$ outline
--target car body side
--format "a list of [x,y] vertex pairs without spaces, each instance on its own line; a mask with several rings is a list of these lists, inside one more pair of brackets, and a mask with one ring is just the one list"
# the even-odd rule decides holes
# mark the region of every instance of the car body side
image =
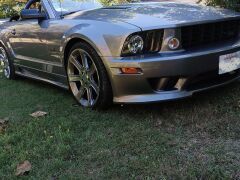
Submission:
[[[177,14],[172,14],[168,12],[153,13],[145,16],[132,11],[126,7],[117,7],[120,9],[115,9],[118,14],[109,16],[108,11],[112,13],[112,9],[103,9],[98,12],[94,10],[76,13],[68,16],[63,19],[57,15],[51,8],[48,0],[42,0],[45,7],[49,11],[49,19],[43,21],[35,22],[38,20],[27,20],[28,24],[24,21],[4,23],[0,35],[1,44],[5,46],[10,57],[14,62],[16,74],[40,80],[42,80],[68,89],[68,85],[65,67],[70,47],[78,41],[83,41],[91,45],[96,51],[101,58],[107,70],[113,91],[114,103],[134,103],[151,102],[175,99],[191,96],[193,93],[225,84],[239,78],[239,76],[228,81],[218,84],[189,91],[156,92],[149,86],[148,79],[156,77],[166,77],[177,76],[186,77],[201,74],[216,69],[219,57],[221,55],[233,52],[240,51],[240,38],[233,42],[225,42],[227,43],[186,51],[169,51],[152,54],[145,54],[127,57],[121,57],[122,47],[128,36],[134,33],[149,30],[164,29],[164,35],[165,39],[171,35],[179,37],[179,27],[194,24],[219,21],[229,19],[240,19],[240,14],[226,10],[214,10],[206,8],[206,12],[211,14],[195,14],[199,7],[195,5],[185,6],[181,5],[183,10],[180,11],[182,17],[173,17]],[[144,73],[135,75],[124,75],[118,70],[123,67],[130,67],[141,68]],[[17,50],[24,53],[27,51],[32,56],[21,56],[14,51],[13,44],[15,45]],[[41,31],[37,37],[31,36],[28,31],[36,25],[35,33]],[[192,8],[192,15],[184,16],[184,8]],[[11,33],[15,28],[21,37],[14,37]],[[43,53],[38,55],[39,58],[34,57],[35,53]],[[163,43],[163,51],[167,45]],[[205,10],[202,6],[198,11]],[[123,15],[128,12],[130,17]],[[199,17],[193,17],[193,15],[199,15]],[[21,47],[26,48],[21,51]],[[162,13],[161,17],[157,16]],[[151,15],[152,19],[148,19]],[[132,4],[129,6],[136,6]],[[166,6],[165,8],[171,8]]]
[[[96,20],[62,19],[54,13],[51,14],[55,14],[55,16],[43,21],[39,21],[35,19],[31,20],[25,20],[17,22],[7,22],[2,25],[1,24],[0,41],[7,51],[15,66],[16,72],[19,75],[32,77],[32,78],[46,81],[64,88],[68,88],[67,75],[66,77],[65,66],[69,51],[72,45],[78,41],[83,41],[91,45],[96,51],[100,57],[119,56],[122,47],[119,45],[124,43],[125,40],[130,34],[141,30],[140,28],[123,22],[103,22]],[[15,43],[16,48],[25,48],[20,52],[25,53],[24,51],[29,51],[29,56],[24,56],[17,54],[12,46]],[[40,31],[40,37],[35,37],[31,36],[33,25],[40,27],[35,31]],[[39,59],[34,57],[34,53],[38,53],[37,52],[42,54]],[[49,6],[49,2],[47,0],[43,0],[45,6]],[[11,33],[13,29],[17,31],[17,37]],[[31,49],[24,49],[29,46],[37,51],[31,52]],[[45,47],[41,47],[43,42]],[[107,62],[103,61],[107,67]],[[21,41],[19,44],[15,41]],[[39,47],[43,49],[36,49]],[[113,31],[109,31],[110,28]]]

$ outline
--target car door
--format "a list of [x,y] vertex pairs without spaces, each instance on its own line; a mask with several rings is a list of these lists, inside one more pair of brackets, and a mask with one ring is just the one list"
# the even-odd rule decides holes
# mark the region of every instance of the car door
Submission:
[[[37,64],[32,62],[43,62],[46,58],[47,60],[48,53],[46,37],[45,32],[46,34],[46,21],[48,20],[28,19],[22,19],[16,23],[15,24],[15,25],[10,28],[11,34],[9,38],[9,42],[11,46],[14,55],[18,64],[25,65],[29,67],[34,66],[38,69]],[[40,0],[33,0],[32,3],[28,4],[26,8],[37,8],[38,4],[39,6]]]

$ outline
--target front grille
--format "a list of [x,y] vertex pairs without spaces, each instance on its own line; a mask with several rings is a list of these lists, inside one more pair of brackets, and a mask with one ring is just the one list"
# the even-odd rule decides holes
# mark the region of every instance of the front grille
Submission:
[[182,37],[182,47],[185,49],[194,48],[216,43],[223,43],[227,41],[233,40],[239,36],[240,24],[240,20],[228,20],[230,21],[225,21],[212,23],[200,24],[201,25],[186,26],[181,28]]
[[145,35],[145,42],[144,51],[147,52],[151,52],[149,53],[155,52],[159,52],[161,49],[162,44],[163,40],[164,30],[160,29],[162,30],[147,31]]

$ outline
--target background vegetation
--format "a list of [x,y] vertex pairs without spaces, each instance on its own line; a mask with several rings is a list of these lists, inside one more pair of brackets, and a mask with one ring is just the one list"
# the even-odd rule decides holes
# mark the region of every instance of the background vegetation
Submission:
[[[26,2],[28,0],[14,0],[16,1],[10,0],[0,0],[0,18],[7,18],[17,14]],[[199,2],[203,2],[207,5],[213,6],[217,6],[227,8],[233,9],[239,11],[240,11],[240,0],[199,0]],[[132,1],[130,0],[100,0],[106,5],[112,4],[114,3],[124,1]]]
[[5,18],[12,17],[14,15],[18,14],[18,13],[22,8],[24,4],[25,4],[27,0],[0,0],[0,18]]
[[225,8],[233,9],[239,11],[240,11],[240,0],[201,0],[198,2],[203,2],[207,5],[213,6],[217,6]]
[[[24,6],[28,0],[0,0],[0,19],[3,18],[8,18],[13,16],[19,13],[19,12]],[[103,4],[107,5],[111,5],[116,3],[118,2],[122,3],[120,2],[132,1],[130,0],[100,0]],[[76,0],[79,1],[83,1],[81,0]]]

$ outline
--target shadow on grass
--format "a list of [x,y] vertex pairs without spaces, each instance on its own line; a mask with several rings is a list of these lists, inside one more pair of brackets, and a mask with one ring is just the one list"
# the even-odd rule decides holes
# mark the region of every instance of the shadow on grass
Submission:
[[[193,177],[183,179],[197,179],[195,177],[203,177],[203,179],[218,179],[224,175],[234,177],[239,168],[239,119],[240,115],[239,96],[240,84],[237,82],[227,86],[196,94],[191,98],[174,101],[151,104],[131,105],[113,105],[108,111],[94,111],[71,105],[75,103],[69,92],[45,83],[24,78],[19,78],[11,83],[0,78],[1,85],[6,86],[2,92],[2,100],[5,100],[5,95],[11,95],[2,108],[2,116],[10,117],[11,126],[5,137],[7,142],[11,145],[12,150],[4,149],[5,153],[0,164],[4,169],[0,171],[10,177],[15,166],[19,159],[30,159],[34,166],[31,177],[44,177],[57,173],[58,177],[84,175],[95,177],[99,175],[110,179],[118,174],[127,177],[132,174],[145,176],[153,174],[160,178],[163,174],[167,177]],[[40,107],[50,115],[38,120],[34,120],[27,115]],[[16,92],[17,88],[24,90]]]
[[[58,100],[58,95],[68,97],[64,100],[71,99],[69,102],[65,102],[60,109],[64,109],[68,108],[72,115],[82,119],[91,117],[89,120],[93,123],[97,124],[100,126],[106,123],[109,127],[114,127],[114,123],[122,123],[127,126],[131,124],[144,124],[150,128],[156,129],[160,128],[162,131],[166,131],[170,133],[174,133],[181,134],[186,132],[190,134],[202,134],[206,133],[218,137],[222,136],[231,137],[239,137],[239,117],[240,103],[239,93],[240,87],[239,82],[237,82],[218,88],[198,93],[191,97],[190,98],[172,101],[156,103],[123,105],[114,105],[105,111],[93,111],[88,109],[84,109],[77,105],[77,104],[72,97],[70,92],[48,84],[24,78],[18,78],[17,81],[21,83],[25,83],[36,88],[42,88],[43,92],[51,92],[52,96],[57,96],[54,99]],[[49,106],[49,111],[60,111],[58,106]],[[67,113],[60,112],[62,117]]]

